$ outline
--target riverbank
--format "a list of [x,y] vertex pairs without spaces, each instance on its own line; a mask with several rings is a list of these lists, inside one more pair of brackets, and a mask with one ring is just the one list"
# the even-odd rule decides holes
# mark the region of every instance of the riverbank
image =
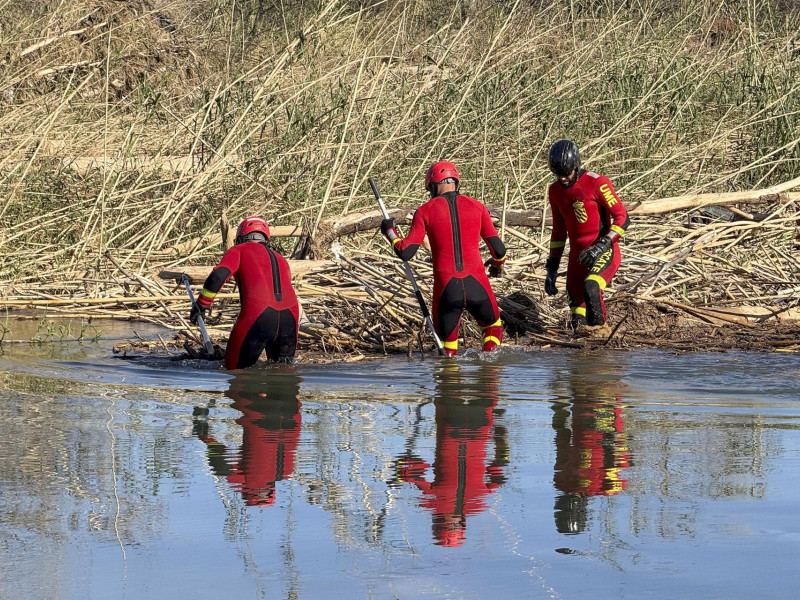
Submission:
[[[520,291],[500,300],[501,314],[507,331],[503,346],[517,351],[575,349],[593,352],[607,349],[626,350],[653,348],[679,353],[694,352],[746,351],[800,353],[800,327],[796,320],[796,308],[787,307],[782,313],[767,312],[757,307],[722,310],[701,309],[669,302],[618,297],[609,302],[609,326],[575,332],[565,326],[546,327],[536,312],[536,305]],[[403,334],[387,331],[381,344],[357,341],[352,332],[321,326],[306,320],[301,327],[296,360],[306,363],[355,362],[399,355],[416,356],[436,356],[436,351],[430,335],[419,322],[417,331]],[[210,359],[195,331],[183,330],[170,337],[130,339],[114,346],[114,355],[123,358],[157,355],[174,359]],[[480,348],[480,338],[475,323],[465,316],[463,327],[466,335],[460,340],[460,354]],[[215,348],[215,359],[220,359],[227,339],[226,331],[213,327],[209,332]]]
[[[562,277],[557,282],[560,293],[551,299],[542,290],[543,268],[533,262],[508,264],[503,277],[492,280],[505,329],[505,344],[525,349],[531,347],[607,348],[624,349],[652,347],[682,352],[727,350],[796,351],[800,342],[798,297],[790,290],[771,295],[759,294],[757,286],[765,288],[782,283],[731,276],[709,284],[753,290],[740,300],[703,303],[691,300],[703,290],[684,283],[680,294],[670,270],[679,263],[663,263],[656,274],[665,278],[665,285],[654,286],[654,280],[643,276],[641,253],[623,246],[623,266],[607,291],[608,327],[602,331],[572,333]],[[400,262],[392,256],[361,252],[325,262],[307,270],[298,269],[294,283],[303,308],[297,354],[313,361],[355,360],[386,355],[432,353],[436,351]],[[198,330],[187,322],[190,304],[182,284],[120,271],[119,287],[112,293],[95,298],[78,296],[0,300],[7,314],[0,332],[0,345],[15,342],[46,343],[103,336],[108,322],[123,321],[148,323],[163,328],[163,334],[131,345],[135,352],[162,352],[179,355],[187,350],[196,356],[202,345]],[[227,283],[206,315],[206,324],[215,343],[223,349],[239,310],[238,294],[233,283]],[[480,330],[471,318],[463,318],[461,349],[480,347]],[[430,299],[431,265],[424,256],[413,263],[424,298]],[[710,282],[708,274],[697,270],[700,282]],[[689,260],[687,264],[696,270],[697,262]],[[28,323],[19,333],[17,323]],[[194,283],[196,295],[203,283]],[[646,289],[638,287],[644,281],[650,284]],[[687,256],[680,246],[674,251]]]

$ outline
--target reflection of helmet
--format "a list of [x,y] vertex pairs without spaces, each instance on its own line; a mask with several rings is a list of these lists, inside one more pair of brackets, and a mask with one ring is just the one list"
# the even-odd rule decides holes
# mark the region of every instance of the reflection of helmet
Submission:
[[439,183],[446,179],[453,178],[458,184],[460,177],[457,169],[453,163],[445,161],[440,161],[433,164],[428,170],[425,177],[425,188],[429,190],[431,183]]
[[263,218],[255,216],[251,216],[244,219],[238,227],[235,244],[239,244],[247,241],[256,240],[260,240],[267,241],[270,236],[268,224]]
[[588,501],[587,497],[574,494],[562,494],[555,499],[554,513],[556,528],[559,533],[566,534],[577,534],[585,531],[587,524],[587,508]]
[[457,515],[446,515],[440,514],[433,517],[433,535],[436,541],[435,544],[447,547],[457,547],[462,545],[465,538],[465,530],[466,524],[465,519]]
[[553,144],[549,151],[548,160],[549,168],[556,176],[565,177],[569,175],[572,171],[580,168],[581,164],[580,156],[578,148],[575,143],[567,139],[562,139]]
[[267,488],[255,490],[256,489],[247,490],[243,489],[241,490],[242,496],[247,506],[272,506],[275,502],[275,486],[273,482]]

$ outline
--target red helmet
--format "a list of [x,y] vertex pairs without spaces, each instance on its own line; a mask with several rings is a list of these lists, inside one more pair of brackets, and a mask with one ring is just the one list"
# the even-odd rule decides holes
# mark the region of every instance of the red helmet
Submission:
[[448,178],[454,178],[458,184],[460,177],[457,169],[453,163],[445,161],[440,161],[433,164],[428,170],[425,177],[425,188],[428,189],[431,183],[439,183]]
[[257,239],[257,236],[253,236],[250,234],[261,234],[268,240],[270,236],[268,224],[263,218],[256,216],[251,216],[244,219],[240,224],[237,230],[236,241],[237,244],[242,243],[251,239]]
[[267,483],[264,489],[250,489],[250,486],[245,484],[241,490],[242,496],[247,506],[271,506],[275,504],[275,482]]

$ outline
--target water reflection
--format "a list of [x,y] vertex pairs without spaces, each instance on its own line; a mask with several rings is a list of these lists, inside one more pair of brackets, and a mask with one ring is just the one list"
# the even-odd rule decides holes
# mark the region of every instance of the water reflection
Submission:
[[[432,468],[432,479],[427,472],[431,466],[422,458],[415,454],[415,436],[406,443],[406,453],[395,460],[398,481],[413,483],[424,494],[419,505],[431,511],[434,543],[444,546],[460,546],[466,538],[467,516],[486,510],[485,497],[505,482],[504,468],[508,463],[509,451],[505,426],[495,424],[495,417],[503,412],[497,409],[499,365],[480,365],[477,370],[450,361],[434,373],[436,384],[435,408],[436,438],[435,456]],[[490,455],[490,445],[493,441],[494,453]]]
[[565,378],[572,399],[567,403],[554,402],[552,425],[555,432],[556,457],[554,468],[554,487],[561,493],[556,496],[554,510],[555,524],[558,532],[566,534],[580,533],[586,530],[589,498],[600,496],[613,496],[628,488],[622,471],[630,465],[630,454],[624,429],[621,387],[612,374],[572,369]]
[[289,478],[293,472],[295,457],[301,429],[301,419],[299,393],[301,378],[292,372],[282,373],[266,379],[256,371],[239,374],[231,380],[229,389],[224,394],[234,401],[231,406],[243,414],[236,421],[242,428],[242,442],[239,448],[230,448],[216,440],[206,418],[207,410],[194,408],[193,434],[206,444],[208,463],[216,475],[226,478],[241,495],[248,506],[268,506],[274,504],[276,482]]

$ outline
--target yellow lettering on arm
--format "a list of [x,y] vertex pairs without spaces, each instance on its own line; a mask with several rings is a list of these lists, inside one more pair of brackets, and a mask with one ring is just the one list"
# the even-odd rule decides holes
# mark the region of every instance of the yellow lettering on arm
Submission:
[[617,204],[619,200],[608,184],[604,184],[600,186],[600,190],[609,207],[612,207]]

